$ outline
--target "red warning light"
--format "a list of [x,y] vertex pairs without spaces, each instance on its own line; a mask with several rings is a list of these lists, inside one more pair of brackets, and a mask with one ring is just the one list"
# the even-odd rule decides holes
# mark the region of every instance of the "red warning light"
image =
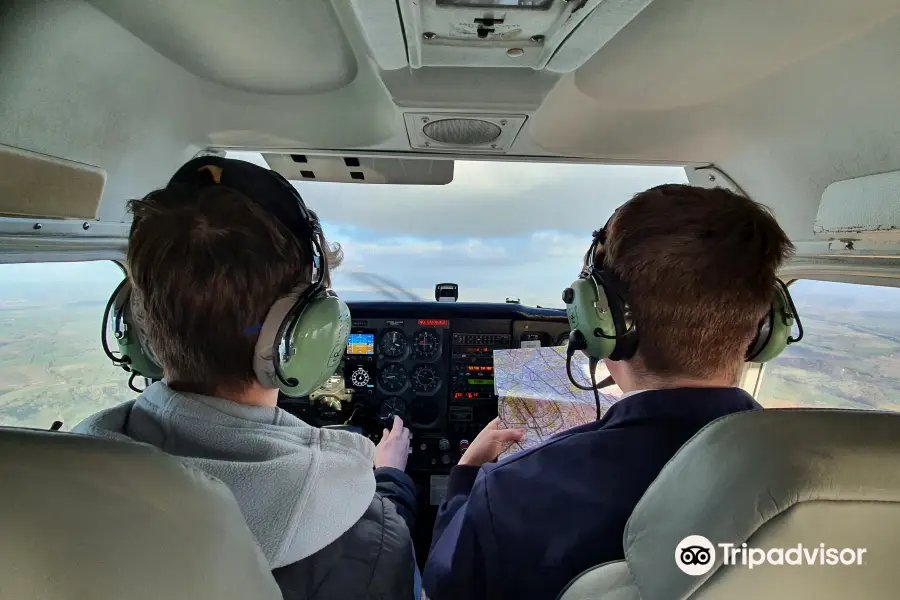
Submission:
[[420,326],[441,327],[445,328],[449,326],[449,321],[446,319],[418,319],[418,325]]

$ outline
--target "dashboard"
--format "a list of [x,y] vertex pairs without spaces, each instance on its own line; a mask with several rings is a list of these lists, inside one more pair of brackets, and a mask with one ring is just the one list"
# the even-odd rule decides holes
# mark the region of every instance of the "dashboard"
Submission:
[[[534,308],[513,304],[359,302],[350,304],[352,327],[339,371],[328,385],[332,391],[297,400],[283,399],[280,406],[316,426],[347,426],[359,431],[377,443],[384,428],[389,426],[396,414],[413,433],[407,470],[411,472],[439,473],[448,472],[477,433],[497,415],[497,397],[494,390],[493,350],[519,347],[560,345],[566,341],[569,329],[564,310]],[[330,402],[322,402],[321,395],[330,396]]]
[[421,529],[414,537],[427,553],[434,513],[445,496],[448,474],[477,433],[497,415],[497,397],[494,390],[493,353],[497,349],[560,345],[568,339],[569,328],[564,310],[533,308],[511,303],[495,304],[426,302],[350,302],[352,326],[340,368],[328,384],[305,399],[281,399],[280,406],[309,423],[320,427],[343,426],[364,434],[376,443],[397,414],[411,431],[410,452],[407,469],[416,484],[419,496]]

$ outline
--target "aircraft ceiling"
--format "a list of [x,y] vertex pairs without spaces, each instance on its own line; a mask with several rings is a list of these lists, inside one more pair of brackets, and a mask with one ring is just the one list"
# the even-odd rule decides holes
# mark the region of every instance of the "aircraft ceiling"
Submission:
[[[157,0],[142,2],[127,0],[13,0],[0,7],[0,144],[100,168],[108,175],[97,217],[102,224],[126,220],[124,201],[163,183],[179,164],[202,150],[246,149],[277,153],[412,157],[684,164],[692,180],[704,184],[710,172],[693,169],[713,165],[753,198],[771,206],[791,237],[809,254],[847,253],[832,240],[854,237],[857,251],[870,242],[861,227],[848,234],[816,227],[822,194],[831,183],[900,169],[900,3],[896,0],[581,0],[549,2],[547,10],[460,7],[467,0]],[[495,146],[425,145],[421,127],[447,113],[485,120],[504,130]],[[848,225],[855,221],[852,189],[835,202]],[[900,207],[879,212],[881,223],[900,223]]]

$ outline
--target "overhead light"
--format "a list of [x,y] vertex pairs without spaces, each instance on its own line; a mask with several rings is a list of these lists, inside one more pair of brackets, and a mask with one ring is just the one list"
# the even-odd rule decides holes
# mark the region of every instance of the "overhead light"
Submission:
[[437,6],[495,9],[501,9],[505,8],[514,9],[546,10],[552,5],[554,0],[436,0]]

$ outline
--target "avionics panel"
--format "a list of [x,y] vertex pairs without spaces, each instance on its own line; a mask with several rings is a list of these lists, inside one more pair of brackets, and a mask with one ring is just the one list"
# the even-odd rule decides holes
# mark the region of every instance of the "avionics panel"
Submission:
[[452,462],[456,462],[478,432],[497,415],[497,397],[494,390],[493,351],[497,349],[511,348],[511,321],[503,319],[463,319],[454,321],[451,343],[451,388],[448,409],[448,434],[451,439]]
[[[344,371],[347,387],[363,391],[364,401],[362,407],[365,413],[380,421],[379,432],[383,426],[388,426],[395,415],[403,419],[405,425],[416,431],[442,429],[445,421],[448,389],[449,319],[400,315],[386,318],[353,318],[345,359],[346,365],[356,365]],[[367,376],[371,381],[372,388],[361,389],[360,384]],[[360,363],[365,367],[366,375],[361,372]]]
[[363,400],[375,397],[377,389],[377,375],[375,359],[375,331],[369,329],[353,327],[349,336],[345,352],[344,371],[345,387],[353,391],[354,400]]

